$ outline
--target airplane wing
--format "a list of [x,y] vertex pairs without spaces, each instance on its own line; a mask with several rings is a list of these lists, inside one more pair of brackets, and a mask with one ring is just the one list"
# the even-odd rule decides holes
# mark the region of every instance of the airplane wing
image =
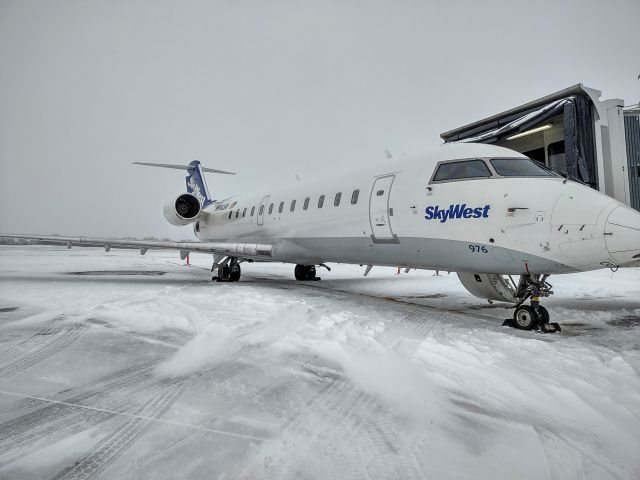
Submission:
[[182,259],[191,252],[200,252],[221,255],[230,255],[242,257],[267,259],[272,256],[272,245],[251,243],[201,242],[182,242],[115,239],[84,237],[73,237],[11,234],[0,234],[0,238],[6,238],[35,240],[55,244],[65,244],[69,249],[73,246],[90,247],[103,247],[107,253],[111,248],[136,249],[143,255],[149,250],[178,250]]

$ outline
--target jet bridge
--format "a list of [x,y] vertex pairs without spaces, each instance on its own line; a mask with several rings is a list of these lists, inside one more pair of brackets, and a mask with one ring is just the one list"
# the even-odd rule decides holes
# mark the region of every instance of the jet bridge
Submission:
[[600,91],[578,84],[505,111],[443,133],[441,137],[446,143],[457,142],[474,142],[495,144],[518,151],[560,173],[565,173],[571,178],[582,182],[614,198],[640,210],[640,130],[638,122],[640,111],[625,110],[623,101],[618,99],[600,100]]

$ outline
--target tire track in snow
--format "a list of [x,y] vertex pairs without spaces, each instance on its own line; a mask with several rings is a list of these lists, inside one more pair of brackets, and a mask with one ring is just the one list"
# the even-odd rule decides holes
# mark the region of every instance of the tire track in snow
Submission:
[[[324,423],[320,430],[310,429],[313,433],[309,438],[307,451],[322,447],[325,452],[328,446],[332,453],[332,458],[340,459],[344,455],[335,448],[340,440],[349,439],[348,444],[354,446],[361,460],[358,464],[345,466],[341,471],[346,471],[350,466],[355,478],[425,478],[416,455],[417,451],[401,440],[403,436],[389,414],[373,394],[355,390],[344,392],[345,398],[343,405],[350,405],[345,412],[339,408],[331,408],[324,412]],[[403,333],[409,333],[411,338],[425,338],[438,324],[439,313],[415,309],[404,317],[393,322]],[[385,333],[379,340],[391,347],[395,345],[395,341],[385,342],[388,338]],[[406,337],[391,335],[393,341]],[[301,476],[305,472],[298,472]]]
[[301,282],[275,277],[252,276],[249,281],[254,280],[252,286],[264,287],[291,291],[295,289],[313,292],[313,296],[320,294],[327,296],[331,294],[331,299],[350,300],[357,298],[364,298],[368,300],[377,302],[387,307],[392,304],[402,311],[410,309],[438,315],[438,321],[444,326],[474,320],[483,326],[499,327],[502,321],[488,315],[456,309],[451,309],[417,303],[401,297],[387,297],[365,292],[356,292],[333,286],[328,282],[324,284],[320,282]]
[[[50,399],[57,401],[63,401],[68,404],[95,406],[109,402],[108,395],[112,392],[134,385],[139,385],[145,377],[151,378],[148,372],[153,364],[138,369],[130,370],[109,380],[100,388],[84,392],[65,392]],[[51,419],[55,419],[75,410],[73,406],[56,403],[48,403],[37,400],[26,399],[25,403],[29,402],[29,406],[21,407],[28,408],[35,403],[38,408],[34,411],[25,413],[0,424],[0,443],[8,437],[13,436],[33,428],[42,423],[48,423]]]
[[389,478],[394,478],[412,479],[423,478],[423,473],[419,466],[414,454],[408,446],[406,441],[402,441],[403,436],[395,423],[391,421],[389,413],[378,404],[376,409],[370,417],[376,420],[363,422],[364,427],[375,448],[376,454],[373,458],[373,462],[368,464],[372,473],[383,471],[390,466],[391,470],[388,474]]
[[[312,367],[307,367],[309,372],[322,377],[325,381],[317,392],[304,402],[303,406],[285,420],[280,427],[280,439],[286,441],[292,436],[305,437],[308,427],[318,422],[317,413],[325,400],[335,402],[350,385],[339,376],[334,374],[322,375],[315,371]],[[264,468],[265,458],[271,456],[277,456],[280,452],[278,446],[281,442],[271,441],[258,451],[253,457],[248,459],[248,463],[240,468],[231,478],[248,479],[256,478]]]
[[153,419],[161,418],[178,399],[187,387],[187,379],[177,379],[160,382],[166,388],[162,393],[151,398],[133,413],[140,417],[130,419],[121,424],[118,428],[105,437],[82,458],[55,476],[52,480],[77,480],[88,479],[96,476],[114,462],[134,444],[140,437],[146,433],[153,423]]
[[[423,478],[422,473],[412,452],[400,444],[400,433],[389,417],[389,413],[381,407],[375,396],[361,390],[356,389],[350,381],[337,374],[325,376],[326,384],[281,426],[280,441],[290,445],[296,443],[296,439],[304,438],[304,448],[294,453],[292,457],[282,458],[283,462],[275,466],[276,472],[264,472],[264,458],[281,456],[279,449],[272,452],[274,442],[267,444],[266,449],[259,452],[237,477],[242,478],[252,478],[267,473],[277,476],[289,472],[295,478],[305,477],[305,473],[301,467],[309,463],[308,456],[317,450],[330,455],[331,465],[335,467],[337,463],[347,463],[336,470],[348,471],[350,466],[356,478]],[[360,463],[353,465],[353,457],[345,456],[341,449],[345,441],[359,452]],[[375,467],[371,467],[372,463],[376,463]]]
[[[41,440],[51,441],[63,437],[67,437],[78,431],[107,420],[116,414],[86,410],[75,407],[88,406],[107,410],[125,412],[136,407],[136,400],[145,401],[149,395],[149,387],[143,383],[146,378],[151,378],[150,369],[158,362],[148,362],[141,365],[127,368],[98,379],[91,383],[100,387],[86,392],[72,392],[66,391],[52,397],[52,401],[65,403],[49,403],[44,401],[27,399],[20,408],[29,411],[0,424],[0,459],[3,465],[14,456],[16,451],[27,445],[31,445]],[[138,389],[113,399],[113,394],[128,387],[143,385]]]
[[[309,441],[306,451],[310,452],[319,449],[331,452],[331,459],[339,459],[345,455],[341,447],[341,442],[351,446],[357,455],[347,457],[347,464],[337,470],[346,471],[351,470],[352,478],[373,478],[404,479],[423,478],[422,472],[412,451],[401,441],[402,435],[391,419],[389,412],[383,407],[375,396],[363,391],[354,389],[343,404],[350,406],[345,410],[338,409],[323,412],[323,417],[330,420],[324,422],[324,428],[316,432]],[[356,463],[352,462],[356,456],[360,460]],[[299,472],[299,476],[303,476],[303,472]]]
[[[234,435],[233,429],[229,427],[229,422],[233,423],[236,412],[241,412],[249,407],[259,408],[277,396],[276,392],[284,395],[284,391],[299,384],[299,380],[283,377],[278,377],[274,381],[262,386],[251,394],[245,396],[237,402],[231,408],[224,411],[224,416],[213,416],[206,421],[204,428],[218,429],[220,433],[225,431]],[[140,460],[139,464],[143,469],[146,464],[154,462],[181,443],[193,436],[196,431],[188,430],[184,433],[175,433],[172,443],[161,450],[154,451]],[[214,372],[218,374],[215,378],[217,382],[222,383],[231,378],[228,374],[237,372],[226,371],[226,367],[230,367],[233,362],[226,362],[202,374],[206,375]],[[260,441],[255,437],[247,437],[247,441],[252,442]],[[244,347],[241,351],[250,353],[252,349]],[[263,423],[267,427],[275,427],[276,424]],[[240,438],[244,433],[239,433],[235,438]],[[271,434],[271,428],[269,428],[269,434]],[[269,437],[263,439],[269,441]]]
[[[82,386],[75,388],[71,388],[47,394],[41,395],[52,400],[69,402],[70,403],[81,401],[88,395],[95,395],[100,393],[108,388],[111,389],[117,388],[120,383],[129,376],[136,375],[148,370],[158,364],[160,360],[156,360],[131,366],[105,374]],[[19,401],[7,407],[0,409],[0,417],[11,415],[13,418],[43,407],[47,405],[46,402],[34,399],[27,398]],[[4,425],[3,421],[0,426]]]
[[52,418],[49,422],[39,425],[35,428],[9,438],[7,445],[0,454],[0,468],[25,454],[24,448],[26,447],[33,451],[37,450],[42,447],[72,436],[107,421],[120,414],[129,414],[142,403],[149,399],[149,391],[140,391],[126,397],[116,399],[111,402],[104,402],[96,405],[88,406],[77,404],[59,405],[68,407],[69,411],[60,416]]
[[[376,455],[375,447],[367,431],[362,431],[363,411],[371,411],[376,403],[374,397],[363,391],[356,391],[351,398],[351,405],[347,410],[337,413],[332,424],[325,424],[324,430],[315,434],[305,453],[309,453],[318,448],[329,452],[332,466],[338,464],[337,471],[346,471],[351,470],[352,474],[351,478],[370,478],[367,467],[372,457]],[[341,443],[347,443],[355,452],[361,453],[361,455],[349,455],[345,458]],[[375,473],[379,477],[380,472]]]
[[[119,409],[123,413],[131,413],[137,416],[151,417],[151,415],[137,411],[131,411],[131,405],[126,405],[130,408],[125,408],[125,405],[113,407],[114,406],[90,405],[112,411],[110,412],[79,412],[85,414],[85,418],[81,418],[75,422],[86,426],[87,420],[86,415],[95,421],[102,422],[117,415]],[[205,375],[209,375],[216,371],[218,380],[228,378],[228,375],[236,371],[234,367],[235,363],[235,359],[231,359],[218,364],[210,368],[198,372],[195,376],[197,377]],[[261,330],[265,329],[265,325],[260,323],[258,324],[244,325],[234,331],[234,338],[239,339],[250,335]],[[86,463],[81,470],[92,470],[96,460],[95,455],[91,453],[75,464],[82,462]],[[248,345],[243,345],[237,353],[239,356],[249,354],[257,348],[257,346],[250,344]],[[259,397],[273,388],[277,388],[282,383],[278,383],[263,388],[256,392],[255,397]],[[162,381],[158,384],[153,384],[142,389],[147,388],[147,395],[149,388],[156,387],[161,384],[164,384],[168,381]],[[111,451],[116,447],[110,446],[106,447],[102,446],[101,449]],[[135,419],[128,423],[134,422],[138,424],[140,419]],[[131,431],[127,431],[125,436],[132,436]],[[65,470],[70,475],[72,466]],[[254,442],[256,437],[246,437]],[[177,381],[180,383],[186,383],[185,379]],[[275,338],[270,341],[265,343],[268,344],[278,339]],[[144,389],[138,396],[144,395]],[[212,421],[215,422],[219,418],[213,418]],[[225,433],[225,430],[220,430],[219,433]],[[232,430],[229,434],[236,435]],[[162,362],[153,362],[154,365]],[[187,436],[191,435],[194,432],[190,432]],[[241,437],[243,434],[236,434]],[[67,478],[66,475],[60,478]],[[68,407],[73,409],[73,405]],[[86,464],[91,464],[88,468]],[[78,475],[77,471],[73,475]],[[89,478],[81,476],[79,478]],[[65,472],[62,472],[58,475],[61,475]],[[73,476],[71,478],[77,478]],[[133,381],[136,382],[135,378]]]
[[[54,479],[81,478],[79,479],[91,478],[99,474],[120,456],[141,436],[151,427],[154,419],[159,419],[181,395],[188,385],[189,379],[182,376],[175,379],[166,379],[147,386],[142,386],[136,397],[147,401],[133,411],[130,401],[132,397],[119,399],[122,405],[110,406],[94,405],[105,410],[101,412],[79,411],[75,424],[85,429],[88,422],[103,422],[118,415],[118,413],[129,413],[136,417],[127,421],[102,440],[88,453],[75,463],[58,474]],[[219,374],[216,378],[225,378],[234,372],[235,360],[227,360],[195,375],[197,377],[215,372]],[[250,353],[255,347],[251,345],[244,345],[238,353]],[[243,329],[241,336],[249,334],[261,328]],[[151,389],[156,389],[162,388],[162,392],[154,394]],[[60,427],[67,427],[67,421],[63,420]],[[233,432],[227,432],[221,430],[216,432],[237,435]],[[246,437],[255,442],[255,437]]]
[[436,326],[440,325],[441,315],[435,312],[431,312],[417,309],[411,312],[404,317],[396,321],[392,321],[389,323],[395,323],[400,325],[404,329],[411,333],[414,337],[425,338]]
[[46,327],[26,339],[7,349],[0,352],[0,364],[4,364],[11,361],[12,358],[18,356],[26,350],[30,350],[37,349],[38,345],[47,341],[49,335],[58,333],[60,329],[55,326],[56,322],[62,318],[61,316],[50,321]]
[[3,356],[5,363],[0,368],[0,378],[6,378],[14,375],[33,366],[64,348],[74,341],[86,330],[87,326],[83,324],[76,324],[65,328],[50,327],[33,336],[16,346],[5,351]]

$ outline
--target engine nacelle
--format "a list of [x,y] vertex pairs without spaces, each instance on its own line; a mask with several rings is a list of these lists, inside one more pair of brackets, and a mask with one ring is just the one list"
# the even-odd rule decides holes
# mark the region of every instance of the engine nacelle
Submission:
[[166,220],[171,224],[177,226],[183,226],[197,221],[200,216],[202,209],[200,202],[195,195],[188,193],[184,193],[179,195],[165,205],[163,211]]

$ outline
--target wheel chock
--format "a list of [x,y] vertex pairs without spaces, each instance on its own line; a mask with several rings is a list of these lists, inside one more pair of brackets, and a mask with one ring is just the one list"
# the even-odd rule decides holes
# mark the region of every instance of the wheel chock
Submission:
[[548,323],[539,325],[539,330],[543,333],[549,333],[562,332],[562,330],[559,324],[555,322],[552,322]]
[[513,318],[508,318],[507,320],[506,318],[502,324],[502,326],[508,326],[506,327],[516,328],[515,322]]
[[[559,324],[555,322],[551,322],[549,323],[539,324],[534,328],[530,331],[537,331],[541,333],[548,333],[563,332]],[[517,328],[514,319],[510,318],[509,319],[505,319],[501,326],[504,326],[513,328]]]

